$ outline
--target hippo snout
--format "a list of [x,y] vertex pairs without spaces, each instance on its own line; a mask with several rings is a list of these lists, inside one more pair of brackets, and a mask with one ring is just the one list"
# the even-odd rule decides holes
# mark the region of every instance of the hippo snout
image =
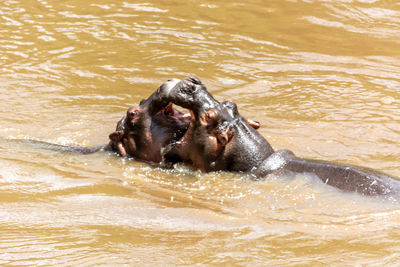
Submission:
[[171,93],[171,89],[175,87],[180,81],[179,79],[173,78],[162,84],[157,91],[157,92],[161,98],[168,97],[169,97]]

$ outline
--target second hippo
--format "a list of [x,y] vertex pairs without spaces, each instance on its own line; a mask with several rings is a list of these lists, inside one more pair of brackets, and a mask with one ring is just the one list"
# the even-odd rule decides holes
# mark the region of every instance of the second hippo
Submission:
[[220,102],[214,99],[199,79],[195,77],[187,77],[172,87],[159,88],[156,93],[158,105],[165,105],[170,102],[190,110],[191,115],[189,127],[181,139],[173,142],[164,150],[163,161],[171,163],[182,161],[193,165],[206,172],[220,170],[250,173],[258,179],[263,178],[269,174],[278,172],[307,173],[314,175],[324,183],[344,191],[353,192],[358,192],[365,195],[395,195],[400,196],[400,181],[380,172],[360,167],[355,167],[320,161],[299,158],[295,156],[293,152],[286,150],[275,151],[264,137],[259,134],[239,113],[235,103],[228,101]]

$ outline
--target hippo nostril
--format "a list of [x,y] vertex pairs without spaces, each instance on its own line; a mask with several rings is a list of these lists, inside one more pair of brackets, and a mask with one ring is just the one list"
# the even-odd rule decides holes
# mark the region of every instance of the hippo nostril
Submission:
[[227,145],[231,140],[233,136],[233,132],[231,127],[229,125],[225,125],[224,129],[222,130],[221,128],[220,132],[217,137],[218,142],[223,146]]

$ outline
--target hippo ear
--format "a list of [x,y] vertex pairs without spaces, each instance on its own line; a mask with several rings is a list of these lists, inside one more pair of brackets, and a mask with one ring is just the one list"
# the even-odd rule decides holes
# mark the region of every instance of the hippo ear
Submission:
[[255,129],[259,129],[261,125],[258,121],[255,121],[250,119],[246,119],[246,121],[249,125]]
[[109,139],[116,142],[120,141],[124,135],[124,131],[122,130],[118,130],[120,131],[115,131],[109,135]]

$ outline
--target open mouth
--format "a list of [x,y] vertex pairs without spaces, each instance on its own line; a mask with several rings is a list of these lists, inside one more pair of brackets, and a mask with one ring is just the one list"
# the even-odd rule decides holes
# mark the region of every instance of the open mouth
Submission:
[[162,112],[167,120],[174,121],[178,121],[184,123],[189,123],[191,118],[191,116],[190,112],[186,113],[184,113],[174,108],[174,106],[171,101],[167,106],[163,108],[161,112]]
[[[183,137],[191,125],[192,128],[196,127],[194,126],[195,120],[192,120],[192,116],[194,116],[193,112],[190,111],[185,113],[175,108],[172,102],[171,102],[160,111],[163,115],[166,121],[172,126],[180,126],[181,130],[183,130],[183,135],[180,136]],[[215,142],[219,145],[217,150],[221,150],[221,148],[226,146],[231,140],[233,135],[231,130],[228,126],[223,124],[221,127],[216,127],[219,129],[213,131],[209,134],[211,138],[215,139]],[[179,141],[178,139],[174,141]]]
[[185,113],[181,111],[174,107],[174,104],[170,102],[167,106],[164,107],[158,112],[157,117],[162,119],[158,121],[165,127],[165,131],[169,136],[169,141],[167,146],[173,146],[178,143],[186,136],[187,136],[188,130],[192,122],[191,123],[192,116],[190,111]]

